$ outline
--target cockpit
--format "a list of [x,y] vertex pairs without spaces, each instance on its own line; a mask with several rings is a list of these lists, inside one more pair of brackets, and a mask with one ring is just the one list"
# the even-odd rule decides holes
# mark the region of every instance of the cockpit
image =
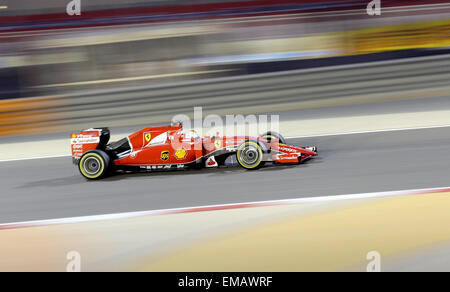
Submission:
[[181,132],[182,138],[187,140],[190,139],[197,140],[201,138],[197,131],[191,129],[187,130],[182,129]]

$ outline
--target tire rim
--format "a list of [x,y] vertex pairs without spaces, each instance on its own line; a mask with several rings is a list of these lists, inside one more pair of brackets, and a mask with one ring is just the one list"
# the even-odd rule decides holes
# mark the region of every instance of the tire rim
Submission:
[[247,145],[240,153],[240,159],[243,163],[244,164],[248,166],[251,166],[258,162],[260,158],[260,154],[258,150],[255,146],[251,145]]
[[102,167],[102,164],[100,160],[96,157],[89,157],[85,159],[83,163],[83,168],[86,173],[91,176],[93,176],[97,174],[101,171]]

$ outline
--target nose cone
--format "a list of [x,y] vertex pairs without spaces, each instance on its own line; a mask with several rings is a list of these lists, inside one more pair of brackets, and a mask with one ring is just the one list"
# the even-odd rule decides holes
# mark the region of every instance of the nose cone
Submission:
[[307,154],[315,156],[318,154],[318,150],[316,146],[308,146],[303,149],[305,149]]

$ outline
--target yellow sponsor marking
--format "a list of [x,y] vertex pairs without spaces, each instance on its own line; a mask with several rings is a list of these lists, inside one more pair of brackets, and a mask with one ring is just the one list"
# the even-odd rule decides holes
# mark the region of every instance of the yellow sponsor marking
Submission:
[[187,153],[185,149],[180,149],[175,152],[175,156],[179,159],[183,159],[185,158]]
[[387,51],[395,50],[425,48],[445,47],[450,46],[450,40],[449,36],[450,30],[450,20],[439,20],[437,21],[389,26],[387,26],[343,32],[350,40],[348,50],[350,53],[363,54]]
[[169,151],[162,151],[161,154],[161,160],[163,161],[167,161],[169,158]]
[[291,218],[276,222],[265,223],[255,228],[247,228],[219,235],[215,234],[209,241],[195,242],[189,247],[156,259],[152,259],[142,270],[151,271],[301,271],[334,271],[353,270],[364,271],[367,264],[366,256],[371,251],[378,251],[384,260],[442,242],[450,241],[450,213],[447,208],[450,204],[450,193],[441,193],[366,200],[361,203],[340,205],[327,211],[322,210],[305,216],[300,211]]
[[152,137],[151,133],[145,133],[144,136],[146,142],[149,142],[152,138]]
[[215,140],[214,144],[216,148],[216,149],[220,149],[222,146],[222,144],[220,140]]

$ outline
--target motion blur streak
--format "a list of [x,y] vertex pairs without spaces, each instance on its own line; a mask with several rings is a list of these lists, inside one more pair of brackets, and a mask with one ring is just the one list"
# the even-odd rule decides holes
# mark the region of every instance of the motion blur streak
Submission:
[[58,98],[47,98],[44,97],[40,98],[16,99],[10,99],[0,100],[0,136],[21,135],[29,133],[38,133],[47,132],[48,128],[42,127],[43,124],[62,120],[64,116],[59,110],[55,110],[55,107],[62,104]]
[[[191,1],[162,1],[114,0],[106,6],[99,0],[91,0],[83,4],[81,17],[65,15],[65,6],[49,0],[26,4],[22,1],[6,1],[0,20],[0,99],[20,99],[24,107],[2,115],[0,136],[6,136],[59,131],[72,131],[84,126],[80,121],[90,122],[90,117],[95,117],[95,122],[109,125],[113,115],[114,126],[135,125],[148,122],[129,113],[142,106],[140,114],[153,117],[150,123],[168,121],[167,113],[178,112],[187,113],[194,104],[217,110],[227,111],[245,107],[236,100],[252,102],[260,95],[257,84],[247,83],[246,94],[253,90],[253,99],[247,99],[243,92],[221,95],[220,104],[213,104],[218,97],[211,94],[195,100],[196,91],[189,91],[192,95],[187,100],[173,100],[180,92],[177,84],[193,82],[190,86],[214,88],[210,93],[221,91],[220,80],[227,84],[227,77],[242,78],[249,75],[258,80],[261,73],[265,73],[388,60],[411,57],[448,54],[450,26],[449,19],[450,5],[444,1],[383,1],[383,11],[380,17],[371,17],[366,14],[367,1],[307,0],[259,1],[239,1],[213,0]],[[435,72],[408,70],[411,75],[414,71],[424,80],[414,81],[427,87],[438,87],[437,83],[447,78],[448,67],[443,63],[433,67]],[[346,74],[346,78],[327,80],[325,76],[317,76],[332,90],[340,90],[338,84],[352,84],[354,77]],[[299,84],[305,88],[313,81],[304,74],[293,80],[286,75],[276,81],[283,83]],[[287,106],[298,101],[306,94],[298,88],[290,88],[298,94],[282,102]],[[354,69],[354,73],[369,80],[374,72],[360,72]],[[266,110],[248,107],[243,113],[252,113]],[[319,100],[324,97],[318,93],[304,98]],[[47,103],[34,107],[35,100],[45,98]],[[174,89],[158,96],[161,86]],[[365,87],[386,86],[381,80]],[[277,87],[269,97],[276,98]]]
[[228,204],[180,208],[123,213],[87,216],[82,217],[62,218],[20,222],[4,223],[0,223],[0,230],[24,228],[42,226],[79,223],[110,220],[140,217],[177,214],[216,211],[259,207],[285,205],[289,205],[305,203],[324,202],[328,202],[346,200],[353,200],[374,198],[400,196],[429,193],[449,192],[450,188],[432,188],[434,189],[411,190],[398,191],[374,193],[360,194],[340,195],[320,197],[302,198],[282,200],[263,201],[253,202],[246,202],[235,204]]
[[[381,16],[369,16],[366,11],[369,0],[82,0],[81,16],[67,16],[66,1],[2,0],[0,8],[0,147],[0,223],[55,224],[43,226],[22,225],[0,231],[0,270],[65,270],[67,252],[78,251],[83,259],[81,270],[198,271],[322,271],[365,270],[366,256],[371,251],[380,252],[383,270],[450,270],[449,190],[396,197],[344,199],[341,195],[448,187],[450,155],[450,4],[446,1],[382,0]],[[205,115],[252,114],[265,113],[279,115],[282,135],[294,137],[288,143],[319,146],[319,158],[299,166],[268,167],[254,172],[232,167],[171,173],[119,174],[94,182],[86,182],[71,165],[68,133],[90,127],[110,127],[115,140],[146,126],[167,123],[178,113],[192,116],[193,108],[201,106]],[[166,210],[185,210],[192,206],[216,206],[199,212],[125,218],[120,216],[154,214]],[[264,202],[285,200],[299,197],[295,204],[263,207]],[[248,202],[262,207],[229,209]],[[335,201],[319,201],[330,196],[340,199]],[[33,160],[21,160],[30,157],[45,157]]]
[[381,101],[444,96],[450,94],[448,81],[450,77],[449,55],[436,56],[386,62],[382,64],[377,62],[350,66],[319,68],[307,70],[299,70],[231,78],[154,86],[144,86],[113,90],[100,90],[89,93],[73,93],[47,99],[47,107],[24,108],[13,108],[3,115],[8,124],[0,125],[1,132],[12,136],[15,129],[32,132],[66,132],[103,124],[111,127],[139,125],[153,123],[164,123],[171,120],[174,114],[191,114],[194,107],[201,104],[207,114],[246,114],[273,111],[280,111]]
[[[445,157],[450,157],[450,128],[437,128],[417,130],[358,134],[354,135],[316,137],[288,140],[294,145],[316,145],[321,149],[320,157],[301,166],[269,167],[256,172],[249,172],[236,167],[169,173],[161,173],[116,175],[101,181],[90,183],[80,177],[76,168],[70,166],[70,157],[38,160],[7,162],[0,163],[0,177],[2,177],[2,194],[0,198],[0,223],[29,221],[119,213],[223,204],[236,204],[249,202],[279,200],[306,197],[319,197],[332,195],[383,192],[393,190],[434,188],[448,185],[448,161]],[[423,159],[417,159],[417,153],[426,153]],[[299,178],[303,179],[300,189],[298,184]]]
[[446,209],[450,201],[450,193],[433,191],[428,193],[385,198],[358,199],[346,201],[306,202],[289,205],[166,215],[26,228],[2,230],[0,236],[2,242],[0,271],[41,271],[46,270],[63,271],[67,263],[65,256],[67,252],[76,249],[82,256],[81,270],[86,271],[329,271],[366,271],[366,255],[372,250],[378,251],[382,257],[382,271],[395,270],[449,270],[447,258],[442,258],[438,266],[417,266],[421,254],[447,253],[450,246],[450,233],[443,226],[450,224],[450,218]]
[[[337,207],[331,210],[321,210],[305,215],[299,212],[271,222],[266,222],[255,227],[229,231],[204,242],[193,245],[189,248],[184,248],[152,260],[142,269],[148,271],[326,271],[364,271],[367,264],[366,255],[371,251],[378,251],[382,258],[382,270],[389,271],[391,266],[396,264],[398,269],[411,270],[411,266],[397,266],[410,257],[409,262],[414,262],[417,252],[425,249],[440,250],[444,244],[447,255],[450,242],[450,234],[447,228],[441,228],[450,224],[450,215],[445,211],[450,201],[450,193],[446,192],[438,194],[414,196],[358,202],[354,205]],[[442,260],[441,265],[431,269],[450,271],[450,266],[447,258]],[[429,269],[416,261],[416,268],[420,271]]]

